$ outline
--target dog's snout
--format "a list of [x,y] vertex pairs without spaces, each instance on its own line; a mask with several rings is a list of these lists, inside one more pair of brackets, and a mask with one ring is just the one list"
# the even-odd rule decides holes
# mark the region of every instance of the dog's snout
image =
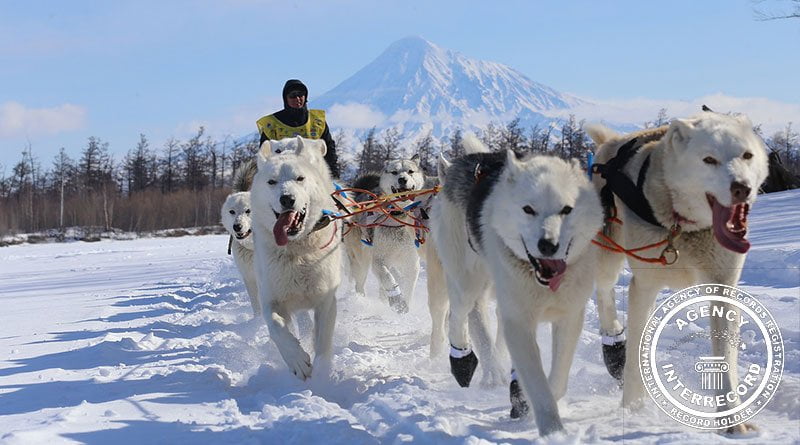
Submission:
[[233,226],[234,231],[239,232],[241,232],[242,226],[241,224],[235,223],[237,224],[233,224],[232,228]]
[[295,201],[295,197],[292,195],[285,194],[280,196],[279,201],[281,205],[285,209],[292,209],[294,206]]
[[549,239],[541,238],[538,243],[538,248],[541,253],[545,256],[551,256],[557,252],[558,248],[558,244],[553,244]]
[[737,181],[732,182],[730,187],[732,202],[733,205],[745,202],[749,197],[751,192],[751,188],[744,184]]
[[400,185],[406,185],[407,182],[407,178],[403,176],[400,176],[397,180]]

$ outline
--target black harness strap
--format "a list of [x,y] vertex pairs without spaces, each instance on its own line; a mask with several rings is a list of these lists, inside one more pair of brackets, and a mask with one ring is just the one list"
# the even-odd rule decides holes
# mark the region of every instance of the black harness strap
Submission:
[[650,156],[646,158],[640,170],[635,184],[622,170],[641,147],[635,138],[621,146],[615,157],[609,160],[604,164],[594,164],[592,168],[593,172],[600,174],[602,178],[606,180],[606,185],[599,191],[606,218],[610,218],[614,211],[614,202],[613,195],[618,196],[627,207],[643,220],[659,227],[663,227],[655,217],[652,209],[643,192],[643,187],[646,174],[650,164]]

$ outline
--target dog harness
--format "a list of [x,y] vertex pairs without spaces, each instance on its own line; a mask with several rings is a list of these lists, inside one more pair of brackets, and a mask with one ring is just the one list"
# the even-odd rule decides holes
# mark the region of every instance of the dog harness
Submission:
[[598,174],[606,181],[606,185],[602,187],[600,194],[601,202],[607,219],[615,218],[616,212],[613,195],[619,197],[623,202],[630,209],[641,219],[651,224],[660,227],[664,227],[655,217],[653,210],[644,194],[643,185],[650,162],[649,154],[640,168],[636,184],[622,171],[629,161],[640,149],[642,145],[637,145],[637,137],[622,145],[615,156],[603,164],[592,164],[591,171]]

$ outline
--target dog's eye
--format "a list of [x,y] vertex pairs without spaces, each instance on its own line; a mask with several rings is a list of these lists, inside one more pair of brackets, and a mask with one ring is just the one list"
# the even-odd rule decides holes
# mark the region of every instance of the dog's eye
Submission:
[[522,208],[525,213],[536,216],[536,214],[535,210],[529,205],[527,205]]
[[398,175],[398,171],[394,170],[396,171],[394,171],[389,172],[393,175]]
[[562,215],[566,215],[570,214],[573,209],[572,207],[567,205],[563,207],[560,213]]
[[413,175],[414,173],[414,171],[413,170],[409,170],[408,173],[408,174]]
[[273,179],[271,179],[266,182],[270,185],[274,185],[277,184],[277,181]]
[[750,152],[745,152],[742,157],[744,158],[742,159],[748,160],[752,158],[753,156],[754,155]]
[[711,165],[718,165],[719,163],[719,161],[713,157],[712,156],[708,156],[703,159],[704,164],[705,163]]
[[231,215],[235,215],[235,211],[231,209],[230,211],[229,209],[229,212]]
[[252,213],[251,212],[250,209],[246,209],[245,213],[248,214]]
[[283,151],[280,149],[276,149],[275,152],[277,154],[279,154]]
[[305,177],[303,176],[299,176],[295,179],[299,182],[300,182],[304,181]]

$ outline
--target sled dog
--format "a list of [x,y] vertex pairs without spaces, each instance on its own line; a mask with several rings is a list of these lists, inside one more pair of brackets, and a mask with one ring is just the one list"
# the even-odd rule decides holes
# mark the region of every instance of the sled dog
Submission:
[[[466,316],[482,301],[491,283],[497,298],[499,320],[518,380],[511,381],[512,417],[522,416],[527,409],[519,391],[520,384],[531,404],[538,429],[543,436],[563,429],[556,401],[566,393],[569,370],[583,323],[584,307],[593,290],[595,253],[589,242],[602,224],[602,209],[597,195],[577,160],[569,162],[551,156],[534,156],[521,159],[511,150],[502,152],[469,154],[454,161],[449,167],[443,164],[442,191],[432,210],[434,240],[445,271],[450,303],[449,336],[451,344],[451,370],[461,386],[468,386],[478,361],[467,337]],[[536,337],[536,327],[541,322],[552,322],[553,358],[549,378],[544,373]],[[495,357],[482,355],[481,360],[494,361]]]
[[[602,249],[598,260],[597,295],[606,362],[610,372],[623,380],[623,406],[638,406],[645,390],[637,366],[638,347],[645,323],[653,308],[658,291],[666,287],[676,290],[700,283],[715,283],[736,286],[750,244],[747,239],[747,215],[756,198],[756,192],[767,176],[767,156],[764,144],[753,131],[751,122],[745,116],[732,116],[708,111],[688,119],[675,119],[667,126],[626,135],[619,135],[601,126],[588,126],[587,131],[598,146],[593,181],[603,197],[605,208],[614,207],[622,225],[606,222],[605,233],[627,248],[647,245],[667,239],[671,229],[682,233],[672,243],[679,254],[671,256],[669,265],[647,263],[634,258],[627,258],[633,275],[629,287],[627,338],[632,342],[625,348],[623,328],[617,317],[613,289],[625,257],[621,254]],[[712,335],[713,355],[724,355],[727,363],[737,363],[738,352],[731,342]],[[621,179],[628,182],[627,190],[640,198],[621,199],[611,185],[603,191],[606,184],[619,183]],[[738,378],[735,365],[730,373],[725,373],[721,395],[736,387]],[[736,324],[712,317],[712,329],[739,333]],[[659,248],[651,256],[658,257]]]
[[[392,308],[401,313],[406,312],[418,278],[421,257],[425,262],[427,274],[428,303],[432,324],[430,356],[434,357],[442,352],[442,346],[445,340],[444,329],[448,304],[443,270],[434,245],[427,236],[427,242],[410,227],[400,225],[390,219],[385,223],[392,226],[379,226],[370,229],[352,226],[344,239],[350,267],[351,276],[354,282],[357,294],[364,295],[364,287],[370,266],[380,282],[381,296],[386,298]],[[438,182],[438,178],[425,176],[419,164],[419,155],[414,155],[410,159],[389,161],[381,173],[364,175],[356,180],[352,187],[371,191],[378,195],[391,194],[433,188]],[[418,198],[421,203],[413,212],[425,225],[429,225],[429,214],[431,203],[436,198],[431,195]],[[386,216],[381,214],[359,218],[358,223],[366,224]],[[356,201],[366,199],[364,195],[355,196]],[[409,222],[407,217],[402,216],[402,220]]]
[[258,288],[253,263],[254,248],[252,232],[251,217],[250,191],[239,191],[231,194],[227,197],[221,208],[221,222],[231,236],[229,243],[229,253],[233,256],[235,264],[245,284],[255,318],[261,316],[261,307],[258,298]]
[[[313,368],[316,376],[329,372],[332,350],[332,339],[336,315],[336,292],[341,280],[340,232],[338,223],[331,223],[325,214],[336,210],[330,195],[334,189],[329,169],[324,160],[326,149],[324,141],[298,138],[276,141],[264,141],[257,155],[257,172],[254,177],[251,193],[256,276],[260,303],[270,335],[291,371],[302,380],[311,377]],[[314,309],[313,341],[315,357],[313,362],[288,327],[293,313],[307,309]],[[286,148],[277,154],[279,147]]]
[[[345,238],[351,271],[355,284],[357,294],[364,294],[364,286],[370,265],[378,280],[380,296],[398,313],[406,313],[416,285],[420,268],[420,259],[417,250],[418,238],[414,228],[405,225],[379,212],[371,212],[355,216],[358,223],[363,225],[380,224],[372,228],[353,227]],[[381,196],[421,190],[426,186],[425,177],[418,163],[419,155],[414,155],[411,159],[395,160],[389,161],[381,172],[363,175],[354,181],[353,188],[367,190]],[[398,202],[392,216],[405,223],[414,223],[401,209],[406,206],[413,204],[413,199]],[[355,196],[356,201],[369,200],[369,195],[362,193]]]

